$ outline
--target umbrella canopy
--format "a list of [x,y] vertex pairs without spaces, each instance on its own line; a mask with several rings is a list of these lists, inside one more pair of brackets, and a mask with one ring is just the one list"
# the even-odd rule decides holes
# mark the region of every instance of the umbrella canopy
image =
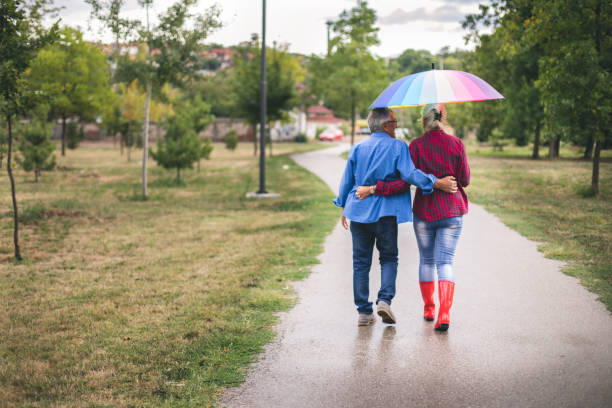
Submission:
[[425,105],[431,103],[452,103],[499,99],[504,97],[485,81],[472,74],[460,71],[448,70],[431,70],[410,75],[397,80],[381,93],[370,107],[370,109],[385,107],[393,108],[398,107]]

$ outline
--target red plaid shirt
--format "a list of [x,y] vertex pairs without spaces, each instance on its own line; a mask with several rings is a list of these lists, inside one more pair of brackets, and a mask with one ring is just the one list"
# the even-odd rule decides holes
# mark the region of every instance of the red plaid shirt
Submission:
[[[425,173],[432,174],[439,178],[453,174],[457,180],[458,191],[452,195],[436,189],[432,194],[424,195],[418,187],[417,189],[413,205],[413,212],[416,216],[425,221],[434,221],[446,218],[464,215],[468,212],[468,202],[467,195],[464,189],[470,182],[470,171],[464,146],[461,139],[447,134],[440,129],[434,129],[411,142],[409,147],[411,158],[415,166]],[[400,179],[386,182],[379,180],[376,185],[375,195],[386,196],[406,192],[411,188],[409,184]]]

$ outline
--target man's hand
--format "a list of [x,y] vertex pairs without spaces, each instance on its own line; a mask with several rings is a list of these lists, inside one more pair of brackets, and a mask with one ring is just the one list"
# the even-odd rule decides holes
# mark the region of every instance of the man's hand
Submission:
[[356,197],[361,200],[367,197],[371,194],[371,191],[370,186],[359,186],[356,191]]
[[446,176],[446,177],[438,179],[434,185],[433,187],[440,190],[451,194],[457,192],[458,189],[456,180],[454,176]]
[[345,216],[342,213],[341,218],[341,223],[343,227],[347,230],[349,229],[349,225],[347,220]]

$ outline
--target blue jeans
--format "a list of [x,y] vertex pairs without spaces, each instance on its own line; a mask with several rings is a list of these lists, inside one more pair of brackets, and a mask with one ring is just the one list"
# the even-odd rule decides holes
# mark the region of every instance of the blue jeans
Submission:
[[378,293],[377,303],[383,301],[390,304],[395,295],[398,258],[397,236],[398,230],[396,216],[380,217],[376,223],[361,223],[352,221],[350,225],[353,247],[353,280],[354,300],[359,313],[369,314],[373,313],[373,306],[369,299],[369,274],[372,262],[373,248],[375,243],[379,253],[379,259],[381,266],[381,287]]
[[424,221],[420,219],[415,214],[413,221],[413,226],[418,244],[420,257],[419,274],[419,280],[422,282],[428,282],[435,281],[435,271],[437,266],[438,280],[454,281],[454,276],[453,265],[455,249],[462,229],[462,216],[446,218],[435,221]]

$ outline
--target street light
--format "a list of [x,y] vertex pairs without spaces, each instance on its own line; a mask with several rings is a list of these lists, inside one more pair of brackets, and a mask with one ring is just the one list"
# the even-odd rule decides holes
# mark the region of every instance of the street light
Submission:
[[267,193],[265,186],[265,166],[266,118],[266,87],[266,67],[267,63],[266,58],[266,39],[265,35],[266,21],[266,0],[262,0],[262,47],[261,56],[262,60],[261,65],[261,79],[260,92],[261,96],[260,101],[260,179],[259,190],[255,193],[247,193],[246,198],[275,198],[280,197],[280,194],[272,193]]
[[267,192],[265,186],[265,142],[266,107],[266,51],[266,0],[261,1],[263,5],[262,12],[262,39],[261,64],[260,107],[260,185],[257,194],[266,194]]

